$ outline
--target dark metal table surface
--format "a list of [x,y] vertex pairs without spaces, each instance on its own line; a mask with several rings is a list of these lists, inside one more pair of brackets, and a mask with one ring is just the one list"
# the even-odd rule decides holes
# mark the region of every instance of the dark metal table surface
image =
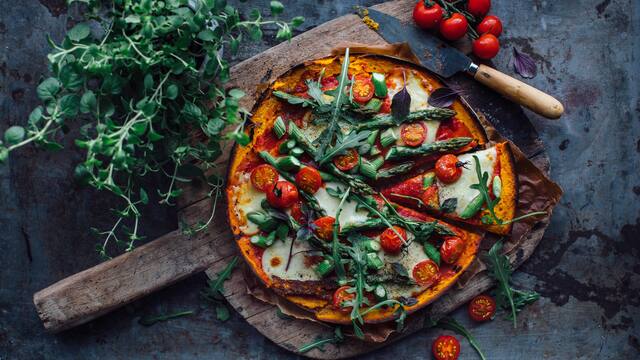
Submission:
[[[502,315],[486,325],[471,325],[462,309],[453,316],[469,327],[490,359],[640,359],[640,78],[640,0],[494,0],[493,11],[505,21],[502,49],[494,64],[508,73],[512,45],[533,54],[539,66],[539,75],[530,82],[558,96],[566,104],[566,115],[559,121],[553,122],[528,114],[545,143],[551,160],[553,177],[566,192],[538,249],[514,277],[520,287],[536,289],[543,298],[522,313],[517,331]],[[107,210],[113,205],[113,198],[73,184],[72,172],[81,155],[67,138],[66,149],[52,154],[31,148],[15,153],[8,165],[0,168],[0,359],[113,359],[152,358],[184,359],[207,358],[294,358],[263,337],[235,313],[227,323],[217,322],[212,307],[201,299],[198,292],[205,284],[204,274],[194,277],[76,329],[54,336],[45,333],[31,301],[34,292],[60,279],[100,262],[94,247],[97,241],[88,226],[107,227],[113,218]],[[59,41],[70,22],[64,0],[0,0],[0,129],[23,123],[36,103],[35,86],[46,70],[47,32]],[[351,11],[353,5],[372,5],[377,1],[335,0],[284,1],[289,15],[305,15],[307,29]],[[365,357],[372,359],[429,359],[431,341],[439,331],[424,331]],[[173,211],[151,205],[144,222],[145,235],[152,239],[178,226]],[[139,316],[186,309],[196,310],[196,315],[146,327],[137,324]],[[244,47],[238,59],[247,58],[275,44],[269,41]],[[269,5],[267,0],[237,3],[243,9]],[[461,359],[476,359],[474,351],[464,341]]]

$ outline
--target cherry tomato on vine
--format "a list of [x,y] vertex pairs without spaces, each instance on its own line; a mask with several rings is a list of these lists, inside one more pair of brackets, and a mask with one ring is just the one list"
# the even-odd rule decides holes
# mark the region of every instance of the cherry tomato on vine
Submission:
[[501,20],[496,16],[492,15],[488,15],[479,23],[476,29],[479,34],[483,34],[488,33],[492,34],[498,37],[501,35],[503,28]]
[[360,159],[360,155],[358,153],[355,149],[348,149],[345,155],[340,155],[336,156],[333,160],[334,165],[342,171],[347,171],[352,169],[358,165]]
[[438,337],[433,343],[432,348],[432,352],[436,360],[457,360],[459,356],[460,352],[460,343],[455,337],[447,335],[443,335]]
[[473,53],[479,58],[487,60],[492,58],[496,56],[500,49],[500,44],[498,38],[494,35],[490,33],[487,33],[482,35],[477,39],[473,41]]
[[333,234],[333,227],[336,219],[330,216],[325,216],[315,220],[314,223],[316,227],[315,231],[317,236],[322,239],[328,241],[332,240]]
[[468,12],[478,19],[483,17],[489,12],[491,5],[491,0],[469,0],[467,6]]
[[425,140],[427,136],[427,129],[422,122],[416,122],[414,123],[406,124],[402,125],[401,130],[401,138],[405,144],[409,146],[414,147],[421,145]]
[[441,157],[436,161],[435,168],[435,173],[439,180],[446,184],[452,183],[458,180],[462,174],[462,170],[458,163],[459,163],[457,156],[452,154],[448,154]]
[[356,298],[355,292],[349,293],[348,291],[351,287],[347,285],[341,287],[336,290],[333,296],[333,308],[344,311],[351,311],[352,307],[343,307],[342,304],[343,302],[352,300]]
[[319,171],[312,167],[306,166],[299,170],[295,177],[295,181],[298,187],[306,192],[310,194],[316,193],[322,184],[322,179]]
[[299,200],[298,195],[298,191],[296,187],[291,183],[287,181],[278,181],[273,188],[266,192],[266,197],[269,204],[275,207],[280,209],[287,208],[291,206]]
[[412,271],[413,278],[418,285],[428,287],[434,284],[439,278],[439,267],[434,261],[430,260],[424,260],[419,263],[415,265]]
[[265,192],[271,189],[275,185],[277,181],[279,176],[277,170],[273,166],[266,164],[261,164],[253,169],[250,175],[250,179],[252,184],[256,189],[260,191]]
[[[400,252],[403,244],[407,240],[407,235],[406,230],[398,226],[394,226],[395,231],[390,228],[384,230],[380,237],[380,244],[383,250],[388,253],[392,254],[396,254]],[[400,234],[401,238],[397,235]]]
[[446,39],[451,41],[460,39],[465,35],[467,31],[468,23],[467,19],[462,14],[458,13],[453,13],[450,18],[442,21],[439,28],[441,35]]
[[442,261],[451,264],[455,263],[459,258],[465,250],[466,244],[460,237],[456,236],[446,236],[443,243],[440,249],[440,253]]
[[492,319],[495,313],[496,309],[496,304],[495,300],[491,297],[487,295],[480,295],[471,300],[468,307],[468,313],[471,318],[475,321],[479,322],[483,322]]
[[436,29],[442,20],[443,16],[443,10],[440,5],[434,2],[432,6],[426,5],[424,0],[419,0],[416,4],[413,11],[413,18],[415,22],[420,28],[425,29]]
[[370,76],[364,75],[356,75],[355,78],[354,83],[352,87],[353,91],[353,99],[358,102],[363,104],[368,102],[374,95],[375,89]]

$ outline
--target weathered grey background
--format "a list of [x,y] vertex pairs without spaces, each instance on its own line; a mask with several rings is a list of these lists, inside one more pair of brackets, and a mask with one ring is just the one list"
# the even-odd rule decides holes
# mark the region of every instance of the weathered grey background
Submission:
[[[454,314],[455,318],[468,325],[490,359],[640,359],[640,176],[640,105],[639,101],[640,65],[640,2],[636,0],[526,0],[520,1],[494,0],[493,12],[504,20],[503,50],[496,59],[496,67],[510,73],[511,46],[515,46],[535,56],[540,73],[531,83],[562,98],[568,111],[561,121],[553,122],[530,116],[546,145],[551,159],[553,177],[566,191],[539,249],[515,276],[517,285],[538,290],[543,298],[522,313],[517,331],[501,315],[487,325],[471,325],[462,309]],[[28,148],[14,154],[8,165],[0,168],[0,359],[227,358],[290,358],[294,356],[266,340],[235,314],[224,324],[217,322],[212,308],[197,294],[206,282],[202,274],[74,330],[55,336],[44,333],[31,301],[33,292],[101,261],[93,249],[97,241],[88,230],[90,225],[105,229],[113,219],[107,209],[115,205],[112,199],[74,184],[71,174],[81,155],[67,139],[65,150],[53,154]],[[47,33],[59,41],[70,22],[64,0],[0,0],[0,130],[14,124],[24,124],[31,109],[36,105],[35,86],[46,71]],[[305,15],[307,29],[351,11],[353,5],[372,5],[377,1],[335,0],[299,1],[285,1],[288,15]],[[429,359],[431,341],[440,331],[425,331],[367,356],[371,359]],[[177,227],[174,213],[151,205],[144,224],[147,237],[153,238]],[[147,327],[137,324],[139,316],[188,309],[195,310],[197,315]],[[271,41],[245,46],[237,60],[245,59],[273,45]],[[237,3],[243,9],[268,6],[268,0]],[[462,359],[476,359],[474,351],[463,341]]]

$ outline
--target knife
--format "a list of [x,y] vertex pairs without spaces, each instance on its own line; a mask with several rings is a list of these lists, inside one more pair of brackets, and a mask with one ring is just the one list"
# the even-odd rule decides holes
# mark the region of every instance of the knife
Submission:
[[435,36],[411,24],[402,23],[399,19],[368,7],[368,16],[380,26],[377,31],[388,43],[400,43],[407,42],[424,67],[444,78],[447,78],[459,72],[465,72],[481,83],[499,93],[505,97],[549,119],[557,119],[563,114],[564,110],[563,106],[557,99],[546,93],[488,66],[475,63],[463,53],[441,41]]

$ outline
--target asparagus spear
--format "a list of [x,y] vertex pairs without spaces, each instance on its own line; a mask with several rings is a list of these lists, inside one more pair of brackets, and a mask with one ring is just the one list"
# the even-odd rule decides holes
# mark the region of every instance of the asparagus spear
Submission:
[[406,162],[387,168],[380,169],[377,173],[375,178],[376,180],[385,179],[393,177],[397,175],[403,174],[411,170],[415,164],[414,162]]
[[418,155],[427,155],[440,152],[445,152],[459,149],[460,148],[469,144],[474,139],[467,137],[460,137],[456,138],[424,144],[418,147],[412,148],[413,147],[396,146],[392,147],[388,152],[384,160],[395,160]]
[[[447,108],[430,108],[409,113],[409,114],[406,118],[402,119],[402,122],[409,122],[419,120],[441,120],[449,118],[455,115],[456,112]],[[375,115],[370,121],[360,124],[357,128],[357,130],[382,128],[397,125],[398,125],[391,114]]]

